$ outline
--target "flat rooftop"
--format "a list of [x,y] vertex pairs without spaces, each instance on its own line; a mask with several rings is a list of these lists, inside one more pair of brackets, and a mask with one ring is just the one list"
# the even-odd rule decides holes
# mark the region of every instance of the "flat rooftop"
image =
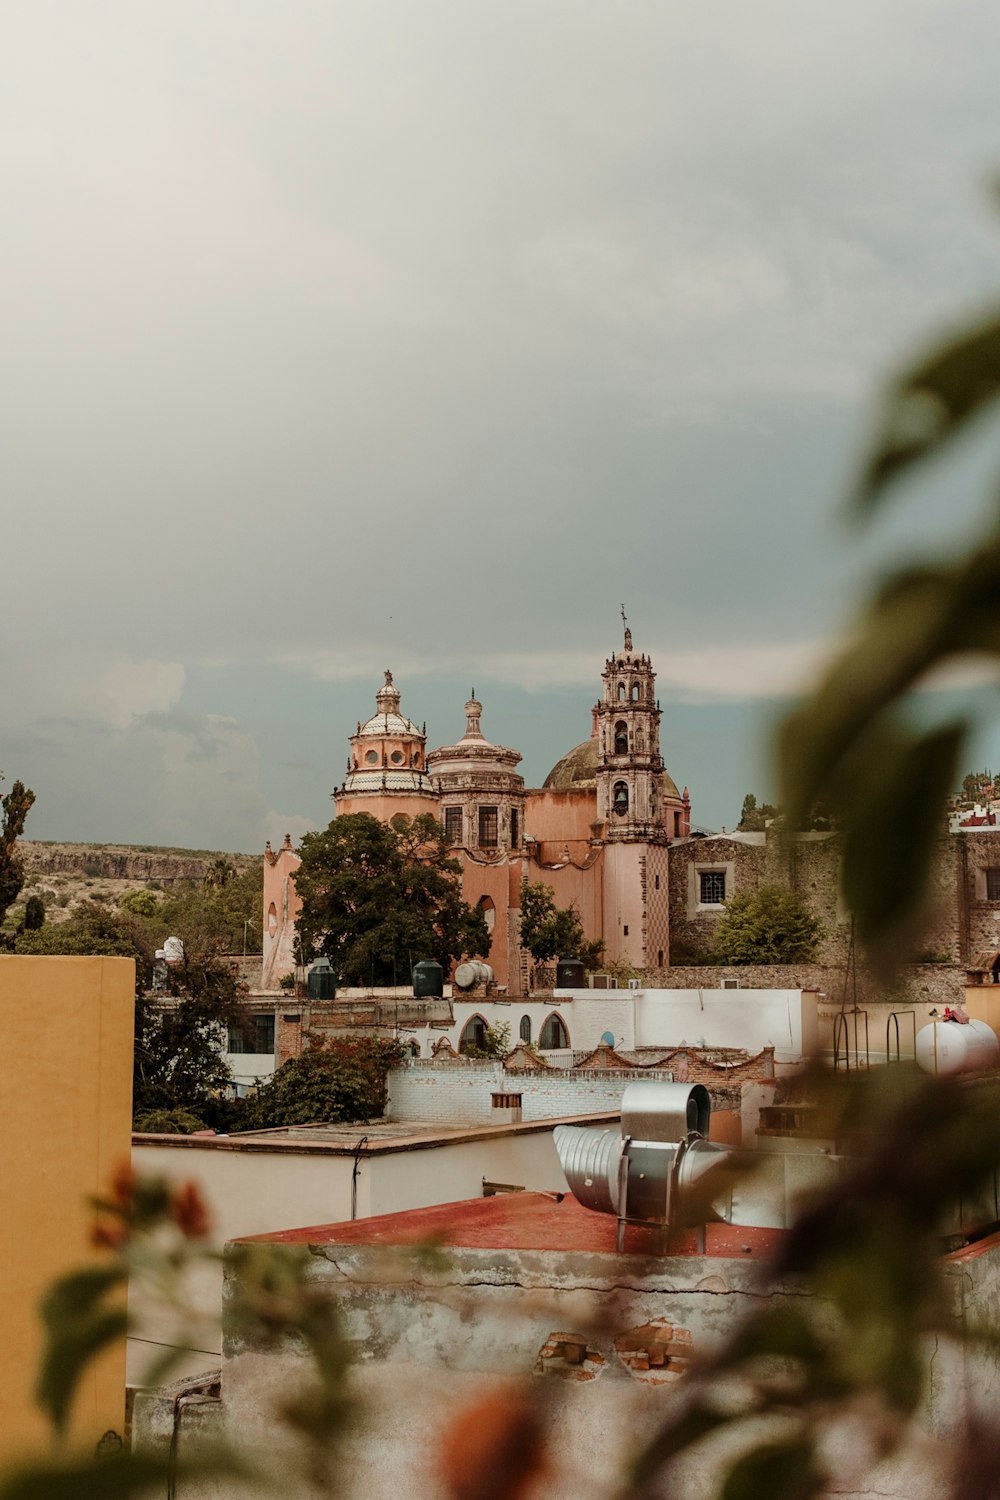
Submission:
[[[614,1216],[585,1209],[571,1194],[530,1192],[526,1191],[428,1207],[369,1218],[247,1237],[256,1242],[309,1245],[318,1247],[339,1245],[404,1246],[428,1242],[456,1248],[493,1250],[615,1253],[617,1222]],[[785,1230],[711,1224],[706,1227],[706,1257],[760,1261],[784,1239]],[[653,1230],[631,1225],[626,1228],[625,1252],[638,1255],[653,1254]],[[680,1230],[671,1235],[667,1255],[695,1257],[698,1253],[696,1230]]]
[[153,1146],[179,1149],[240,1152],[274,1152],[292,1154],[374,1155],[473,1142],[486,1142],[492,1139],[552,1132],[560,1123],[580,1126],[617,1124],[620,1120],[620,1110],[512,1123],[444,1127],[438,1122],[398,1122],[382,1119],[369,1123],[359,1122],[339,1124],[323,1123],[283,1127],[229,1135],[194,1134],[189,1135],[133,1133],[133,1146]]

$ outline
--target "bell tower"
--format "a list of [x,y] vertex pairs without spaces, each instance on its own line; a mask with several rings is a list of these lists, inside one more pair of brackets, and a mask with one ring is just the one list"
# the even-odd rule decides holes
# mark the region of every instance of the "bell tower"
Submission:
[[604,823],[607,842],[630,843],[667,843],[663,802],[663,763],[660,753],[660,711],[655,696],[655,674],[649,657],[635,651],[623,607],[624,647],[608,659],[602,674],[603,695],[595,710],[597,722],[596,812],[598,821]]

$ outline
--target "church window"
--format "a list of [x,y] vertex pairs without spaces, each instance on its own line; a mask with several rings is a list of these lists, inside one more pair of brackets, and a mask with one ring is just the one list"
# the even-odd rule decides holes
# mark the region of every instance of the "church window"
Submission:
[[660,875],[656,874],[654,878],[654,889],[659,891],[660,887]]
[[521,1042],[528,1044],[531,1042],[531,1020],[529,1015],[526,1014],[521,1017],[519,1028],[519,1037]]
[[619,701],[625,701],[626,695],[626,689],[624,683],[619,683],[618,685],[617,696]]
[[680,812],[676,811],[674,813],[674,837],[680,837],[682,833],[682,817]]
[[268,928],[269,934],[273,935],[277,928],[278,922],[276,904],[271,901],[268,911]]
[[615,755],[626,755],[628,752],[628,729],[627,724],[623,721],[619,721],[615,726]]
[[554,1050],[567,1049],[570,1044],[567,1029],[561,1017],[554,1012],[546,1020],[541,1029],[539,1037],[539,1048],[543,1050]]
[[477,1014],[470,1018],[464,1027],[459,1042],[459,1052],[465,1054],[485,1051],[487,1024],[482,1016]]
[[462,844],[463,826],[463,809],[459,806],[445,807],[444,814],[446,839],[450,845],[458,845]]
[[495,904],[490,896],[484,895],[477,904],[483,912],[488,933],[492,939],[495,923]]
[[479,847],[495,848],[498,844],[498,807],[480,806],[479,811]]
[[724,903],[726,898],[726,878],[724,870],[716,871],[702,871],[699,876],[700,884],[700,901],[702,905],[716,905]]
[[657,954],[657,963],[658,967],[663,968],[664,950],[660,949]]
[[374,750],[369,750],[366,754],[365,758],[367,763],[371,765],[376,764],[378,759],[377,752]]
[[398,765],[403,762],[404,757],[401,751],[396,750],[391,753],[390,758],[393,764]]
[[632,685],[631,694],[632,701],[638,701],[640,696],[640,689],[638,683]]
[[987,868],[985,872],[986,876],[986,899],[992,901],[1000,901],[1000,868]]
[[519,848],[520,840],[519,813],[517,809],[511,809],[510,818],[510,842],[511,848],[515,849]]
[[620,817],[624,816],[628,813],[629,801],[628,788],[626,782],[620,781],[615,784],[613,794],[613,808],[616,815]]

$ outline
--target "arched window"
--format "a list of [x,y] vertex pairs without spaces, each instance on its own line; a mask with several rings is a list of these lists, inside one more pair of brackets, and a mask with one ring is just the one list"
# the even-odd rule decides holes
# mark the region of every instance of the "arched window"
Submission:
[[626,695],[626,691],[624,683],[619,683],[617,693],[618,701],[625,701]]
[[521,1042],[528,1044],[531,1042],[531,1020],[529,1015],[526,1014],[521,1017],[519,1028],[519,1037]]
[[618,721],[615,726],[615,755],[626,755],[628,752],[628,728],[625,721]]
[[632,701],[638,701],[640,696],[640,688],[638,683],[632,685],[631,694]]
[[274,934],[278,925],[277,911],[275,903],[271,902],[269,906],[267,919],[268,931],[270,935]]
[[470,1018],[463,1028],[459,1044],[459,1052],[466,1054],[477,1051],[482,1052],[485,1048],[487,1024],[484,1018],[477,1014]]
[[495,905],[492,899],[488,894],[480,898],[478,904],[479,908],[483,911],[487,929],[491,939],[494,931],[495,921]]
[[543,1050],[551,1050],[568,1049],[570,1045],[568,1031],[561,1017],[556,1013],[552,1013],[543,1024],[539,1037],[539,1047]]
[[613,794],[613,809],[616,815],[620,817],[624,816],[628,813],[629,801],[628,786],[623,780],[615,783]]
[[411,1057],[416,1058],[420,1058],[420,1042],[415,1038],[410,1038],[408,1045]]

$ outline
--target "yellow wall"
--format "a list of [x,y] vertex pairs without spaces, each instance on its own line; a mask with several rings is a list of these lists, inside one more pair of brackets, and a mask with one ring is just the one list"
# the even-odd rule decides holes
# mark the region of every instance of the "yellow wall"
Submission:
[[[49,1429],[31,1401],[40,1345],[37,1305],[43,1288],[60,1273],[96,1256],[88,1244],[92,1215],[85,1199],[106,1189],[115,1166],[129,1158],[135,969],[132,960],[120,958],[0,956],[0,1013],[6,1045],[0,1076],[0,1327],[0,1458],[42,1443]],[[123,1426],[125,1342],[109,1351],[81,1384],[75,1409],[74,1438],[90,1448],[108,1428],[121,1434]]]

